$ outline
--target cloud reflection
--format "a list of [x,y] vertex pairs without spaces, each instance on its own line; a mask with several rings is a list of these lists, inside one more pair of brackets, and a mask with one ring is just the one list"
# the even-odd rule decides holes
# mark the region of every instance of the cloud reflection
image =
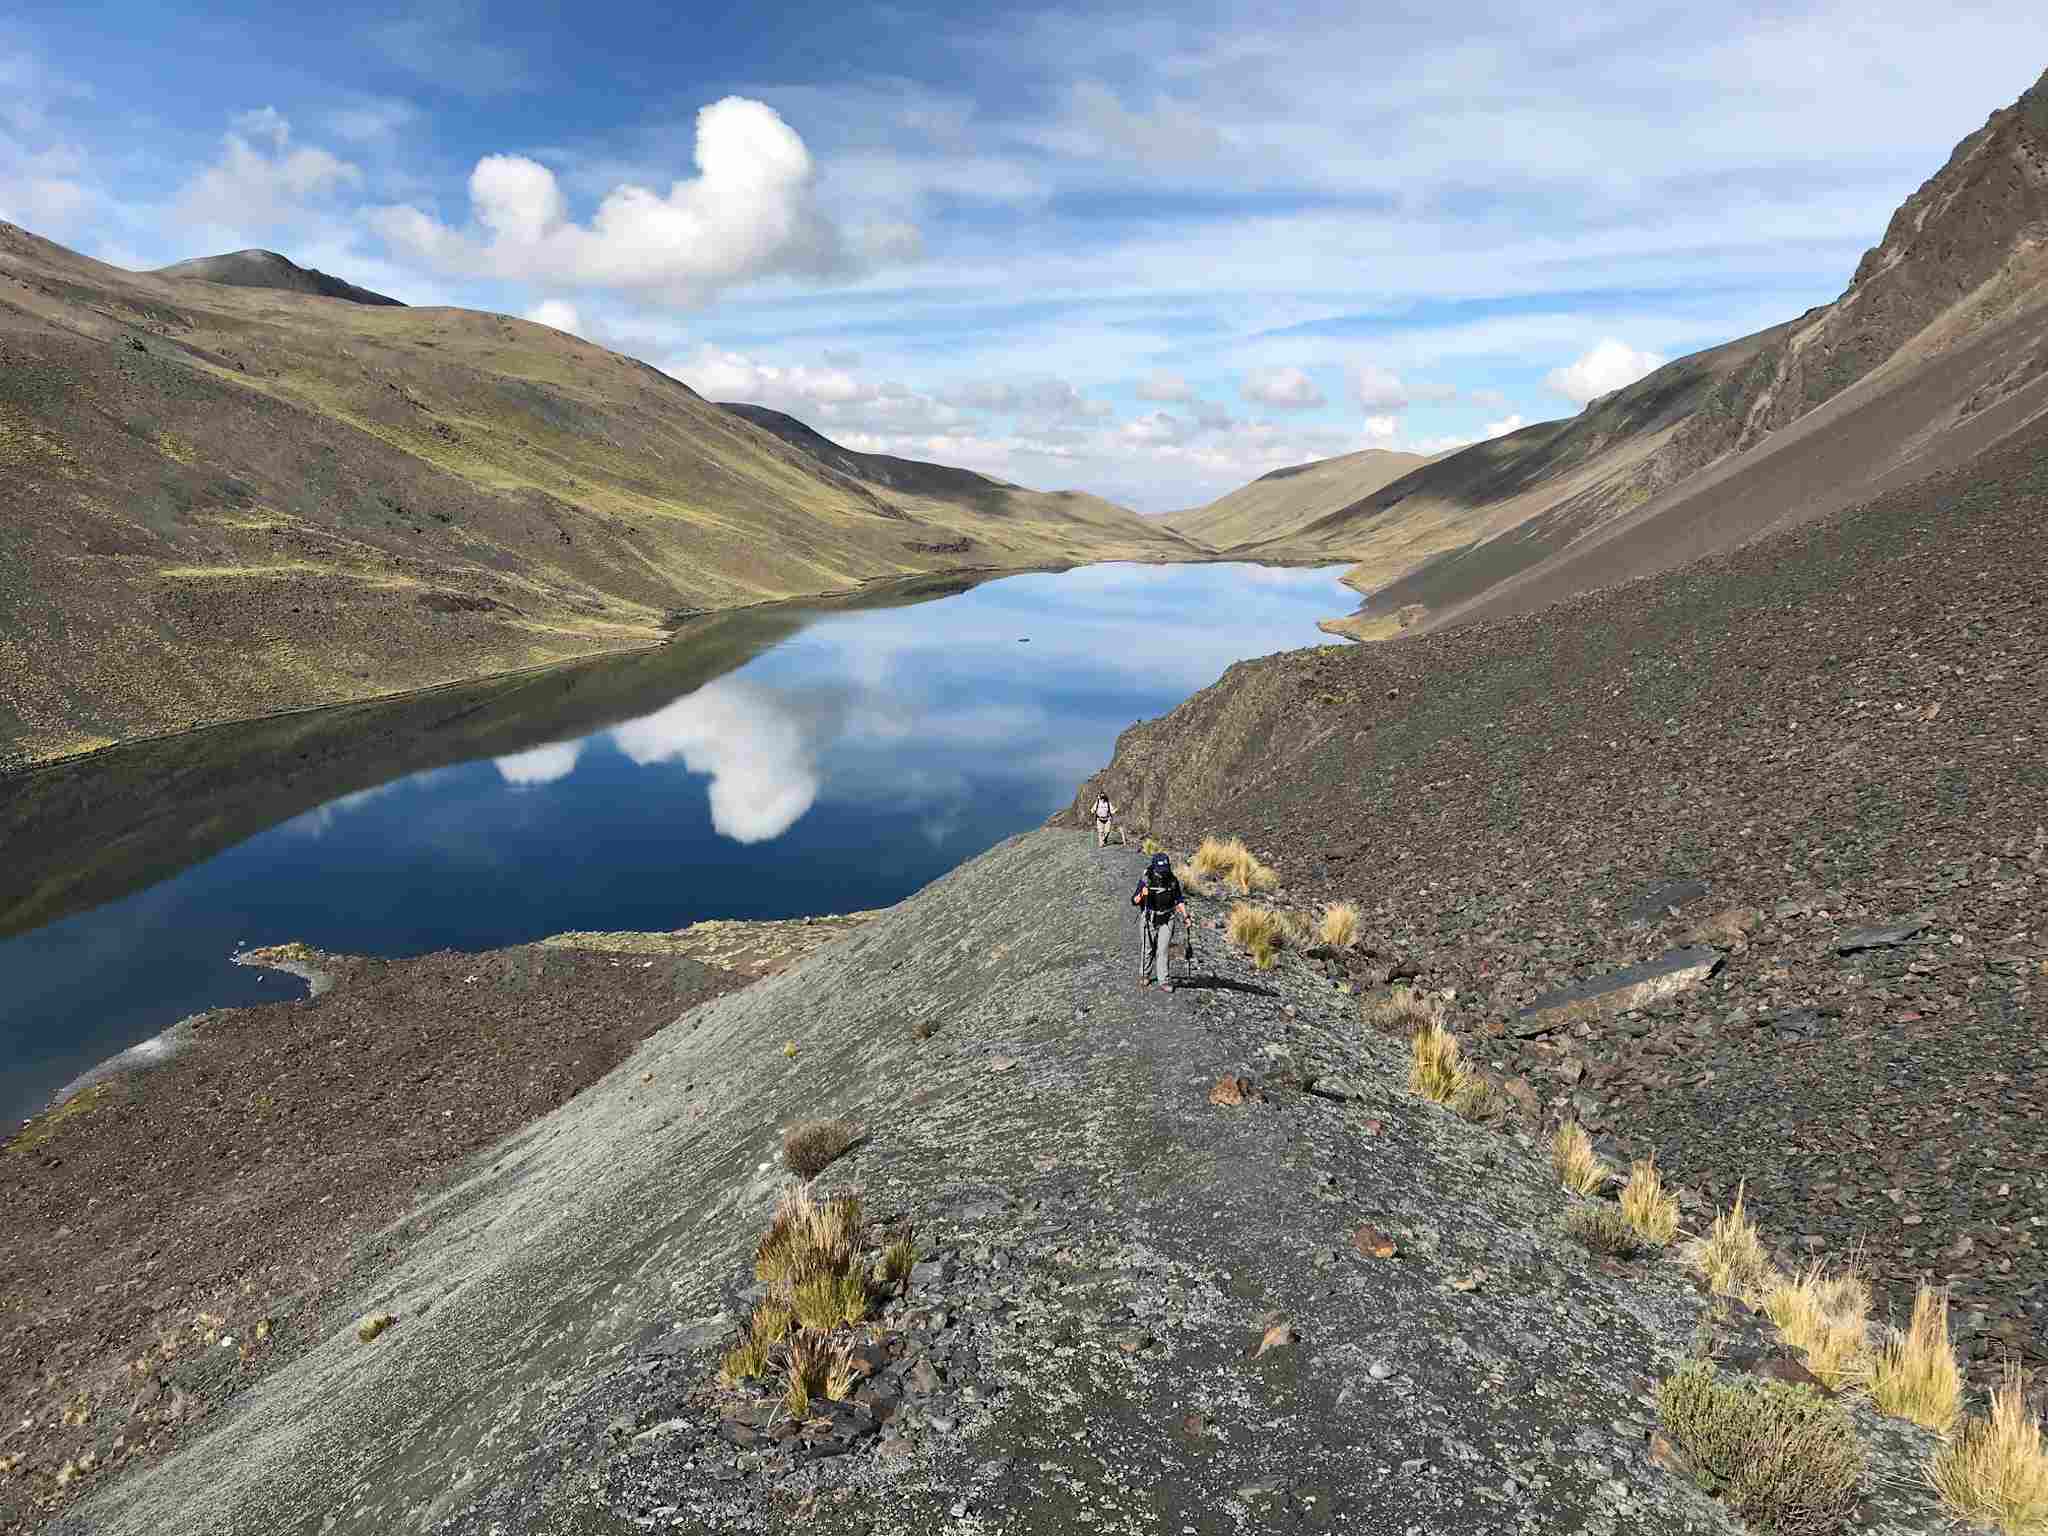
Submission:
[[812,806],[820,786],[814,751],[803,721],[783,697],[735,677],[714,681],[652,715],[613,729],[611,738],[632,761],[643,766],[680,759],[691,772],[711,776],[708,802],[716,831],[745,845],[780,837]]
[[495,765],[502,778],[510,785],[528,787],[553,783],[568,776],[573,770],[581,754],[582,744],[579,740],[546,745],[495,759]]

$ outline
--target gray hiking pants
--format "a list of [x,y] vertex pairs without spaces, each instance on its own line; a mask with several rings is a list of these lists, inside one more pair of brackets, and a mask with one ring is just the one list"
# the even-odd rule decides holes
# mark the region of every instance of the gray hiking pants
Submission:
[[1143,932],[1148,942],[1150,952],[1145,958],[1153,970],[1153,979],[1160,984],[1168,983],[1171,945],[1174,934],[1174,923],[1171,915],[1155,920],[1148,918],[1141,919],[1145,924]]

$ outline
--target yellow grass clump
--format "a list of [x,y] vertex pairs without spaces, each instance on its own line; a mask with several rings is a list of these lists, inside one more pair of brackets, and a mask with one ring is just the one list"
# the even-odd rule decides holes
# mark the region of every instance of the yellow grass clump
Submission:
[[1203,874],[1221,879],[1242,895],[1275,889],[1279,883],[1278,874],[1254,855],[1240,838],[1218,839],[1212,836],[1204,838],[1191,859],[1194,868]]
[[1258,969],[1263,970],[1272,966],[1285,939],[1284,925],[1279,915],[1270,910],[1239,902],[1234,904],[1227,918],[1226,933],[1230,941],[1249,953]]
[[1594,1152],[1588,1135],[1578,1122],[1569,1119],[1562,1122],[1552,1138],[1552,1165],[1565,1187],[1585,1196],[1597,1195],[1613,1175]]
[[1347,949],[1356,942],[1359,926],[1359,911],[1355,905],[1347,901],[1338,901],[1325,906],[1317,928],[1317,936],[1321,943],[1332,948]]
[[1461,1061],[1458,1040],[1439,1019],[1433,1019],[1411,1037],[1411,1059],[1409,1082],[1412,1091],[1431,1102],[1449,1103],[1469,1074]]
[[1683,1258],[1714,1294],[1731,1296],[1747,1301],[1762,1295],[1775,1276],[1757,1228],[1746,1212],[1743,1187],[1740,1183],[1732,1208],[1717,1214],[1707,1234],[1687,1245]]
[[1950,1511],[1963,1518],[1993,1526],[2004,1536],[2039,1536],[2048,1531],[2048,1448],[2044,1448],[2040,1420],[2026,1408],[2018,1366],[2009,1363],[1992,1395],[1989,1419],[1970,1418],[1957,1436],[1936,1450],[1925,1467],[1928,1480]]
[[1924,1284],[1918,1290],[1908,1327],[1902,1331],[1893,1328],[1871,1365],[1870,1384],[1871,1397],[1880,1410],[1946,1435],[1961,1415],[1962,1381],[1949,1336],[1946,1294]]
[[1364,1023],[1379,1033],[1411,1036],[1435,1024],[1441,1024],[1445,1013],[1441,1002],[1405,986],[1396,986],[1383,996],[1366,1001],[1360,1009]]
[[805,1331],[792,1336],[786,1348],[784,1406],[793,1419],[802,1420],[810,1417],[815,1399],[825,1395],[840,1350],[824,1334]]
[[1187,893],[1207,895],[1211,893],[1211,889],[1201,873],[1192,864],[1177,860],[1172,865],[1174,875]]
[[856,1144],[863,1133],[863,1127],[849,1119],[833,1118],[808,1121],[790,1129],[783,1139],[784,1162],[787,1170],[805,1180],[813,1179]]
[[1661,1247],[1670,1243],[1676,1235],[1679,1222],[1679,1210],[1676,1198],[1664,1189],[1653,1157],[1634,1161],[1619,1198],[1622,1213],[1632,1227],[1646,1242]]
[[1764,1290],[1763,1308],[1787,1344],[1799,1352],[1807,1369],[1831,1391],[1862,1384],[1869,1376],[1868,1322],[1871,1299],[1868,1285],[1853,1271],[1830,1275],[1817,1263],[1797,1278],[1776,1275]]

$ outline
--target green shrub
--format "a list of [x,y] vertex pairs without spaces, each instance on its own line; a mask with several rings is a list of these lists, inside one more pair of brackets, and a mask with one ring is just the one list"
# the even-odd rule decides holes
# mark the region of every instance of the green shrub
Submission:
[[1657,1396],[1660,1418],[1689,1461],[1700,1487],[1724,1500],[1745,1522],[1774,1536],[1816,1536],[1844,1529],[1857,1507],[1865,1477],[1865,1455],[1848,1412],[1810,1387],[1752,1378],[1724,1378],[1706,1361],[1693,1361],[1660,1384]]
[[1624,1259],[1634,1257],[1643,1247],[1642,1238],[1619,1208],[1603,1200],[1591,1200],[1573,1205],[1567,1214],[1566,1225],[1568,1233],[1592,1252]]

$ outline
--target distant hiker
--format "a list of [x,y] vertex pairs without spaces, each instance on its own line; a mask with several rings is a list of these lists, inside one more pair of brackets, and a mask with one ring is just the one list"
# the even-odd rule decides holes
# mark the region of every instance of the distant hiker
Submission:
[[1098,835],[1098,848],[1105,847],[1108,842],[1110,828],[1116,808],[1105,792],[1100,794],[1094,805],[1094,814]]
[[1183,890],[1167,853],[1153,856],[1131,899],[1141,910],[1143,918],[1143,946],[1140,973],[1140,986],[1150,985],[1155,978],[1162,991],[1172,991],[1168,973],[1174,919],[1177,914],[1183,922],[1187,921]]

